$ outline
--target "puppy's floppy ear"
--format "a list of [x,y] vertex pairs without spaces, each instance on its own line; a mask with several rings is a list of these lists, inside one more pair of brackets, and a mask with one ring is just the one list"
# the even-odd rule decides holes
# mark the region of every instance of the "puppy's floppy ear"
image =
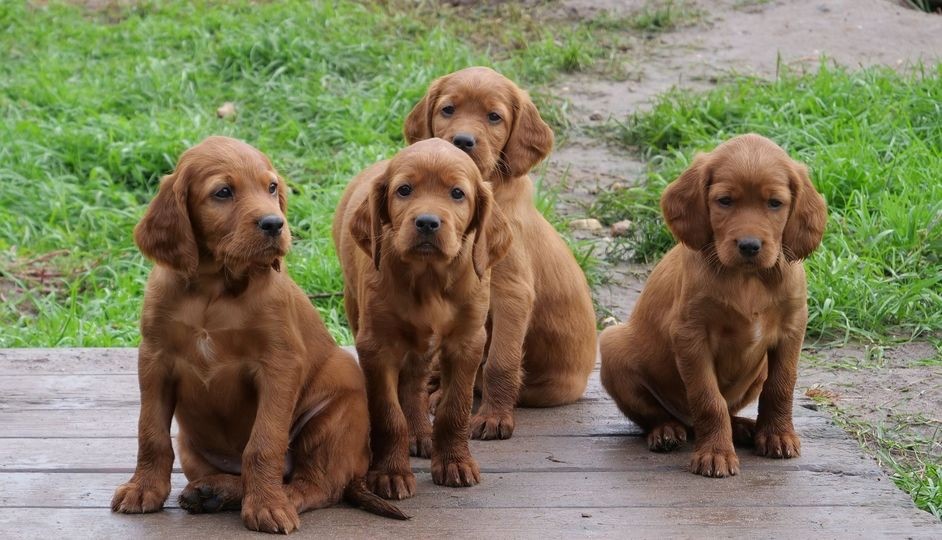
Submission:
[[475,230],[475,237],[472,250],[472,261],[475,272],[479,279],[483,277],[484,273],[506,255],[512,240],[512,235],[509,222],[495,202],[489,185],[482,181],[479,186],[475,203],[475,213],[468,230]]
[[[278,194],[279,206],[282,213],[287,217],[287,198],[288,188],[285,179],[276,173],[278,177],[278,188],[277,186]],[[273,260],[271,267],[277,272],[281,272],[282,264],[282,258],[277,258]],[[289,230],[286,223],[285,230]]]
[[797,162],[792,162],[789,173],[792,195],[792,202],[790,214],[784,230],[782,239],[783,253],[788,261],[795,261],[803,259],[812,253],[821,242],[827,219],[827,211],[826,204],[823,198],[815,189],[809,177],[807,167]]
[[440,95],[440,91],[446,76],[435,80],[429,87],[426,93],[414,107],[410,113],[405,119],[403,131],[407,144],[411,144],[434,136],[432,129],[432,119],[438,99]]
[[358,246],[373,259],[375,268],[379,270],[382,248],[383,225],[390,222],[387,201],[388,182],[383,175],[375,180],[369,194],[362,202],[355,212],[349,225],[351,233]]
[[698,154],[691,165],[678,178],[668,185],[661,198],[660,204],[666,223],[674,236],[687,247],[698,251],[705,247],[712,239],[712,231],[707,204],[708,189],[711,181],[710,154]]
[[278,177],[278,194],[279,206],[282,213],[286,215],[287,211],[287,201],[288,187],[285,179],[276,173]]
[[187,168],[179,166],[173,174],[164,177],[161,181],[158,193],[149,206],[144,216],[134,229],[135,242],[146,257],[162,265],[167,266],[188,275],[196,274],[198,264],[198,251],[187,208]]
[[525,91],[517,89],[513,105],[513,123],[509,137],[502,151],[500,166],[502,172],[509,178],[514,178],[526,174],[538,163],[550,154],[553,146],[554,136],[550,127],[544,122],[530,97]]

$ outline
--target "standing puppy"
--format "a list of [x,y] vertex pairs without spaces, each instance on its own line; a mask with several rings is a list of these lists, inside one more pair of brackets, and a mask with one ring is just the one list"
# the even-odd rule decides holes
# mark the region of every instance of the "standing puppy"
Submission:
[[595,316],[586,278],[565,242],[534,206],[534,186],[527,172],[550,153],[554,136],[528,96],[511,81],[489,68],[471,67],[437,79],[406,119],[404,131],[408,142],[439,136],[468,153],[492,188],[496,202],[511,224],[514,240],[507,256],[494,267],[491,289],[489,347],[483,369],[483,401],[472,421],[472,437],[484,439],[509,439],[514,429],[513,409],[517,405],[541,407],[575,402],[583,393],[597,356]]
[[[628,323],[606,329],[601,335],[602,383],[624,413],[645,430],[652,451],[669,451],[686,440],[688,425],[693,427],[696,440],[690,471],[704,476],[723,477],[737,474],[740,466],[732,442],[753,443],[758,455],[780,458],[798,457],[801,445],[792,423],[792,397],[807,318],[807,287],[803,260],[820,244],[826,221],[826,205],[809,180],[806,167],[794,161],[772,141],[752,133],[729,140],[710,153],[698,155],[691,166],[665,190],[660,203],[667,225],[681,244],[674,247],[654,269]],[[733,415],[759,396],[759,413],[756,421]]]
[[240,507],[244,524],[252,530],[288,533],[299,527],[298,512],[332,505],[343,497],[375,513],[405,519],[396,508],[368,492],[363,481],[369,462],[367,402],[363,377],[353,358],[335,344],[307,297],[285,272],[283,258],[291,243],[286,221],[286,187],[266,156],[249,145],[226,137],[211,137],[184,153],[173,173],[162,180],[159,191],[135,231],[135,239],[143,254],[157,263],[149,277],[142,315],[138,371],[141,395],[138,464],[130,481],[116,488],[111,509],[124,514],[159,511],[169,493],[174,454],[170,434],[171,418],[176,415],[181,466],[189,482],[179,497],[180,505],[193,514]]
[[[469,486],[479,483],[479,469],[468,448],[468,434],[474,379],[486,340],[484,325],[489,301],[490,267],[505,254],[510,240],[508,226],[471,158],[441,139],[430,139],[405,148],[391,160],[375,164],[358,175],[346,189],[334,219],[333,235],[345,276],[345,304],[368,390],[373,456],[368,482],[376,495],[400,499],[414,495],[415,479],[409,464],[409,454],[430,457],[433,481],[438,485]],[[426,379],[431,356],[439,356],[443,395],[432,432],[427,413]]]

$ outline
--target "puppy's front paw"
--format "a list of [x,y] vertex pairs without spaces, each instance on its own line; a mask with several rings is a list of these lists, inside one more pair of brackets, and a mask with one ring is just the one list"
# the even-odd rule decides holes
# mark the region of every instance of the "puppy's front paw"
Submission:
[[472,457],[450,459],[437,456],[432,458],[431,470],[433,482],[438,485],[443,485],[451,487],[469,487],[480,483],[480,474],[478,465]]
[[405,471],[391,471],[371,470],[367,473],[366,482],[368,487],[375,494],[385,499],[392,499],[399,500],[412,497],[415,492],[416,482],[415,477],[411,470]]
[[757,429],[754,437],[755,451],[756,455],[774,458],[792,458],[800,455],[801,446],[799,437],[792,429],[782,430],[766,429]]
[[690,462],[690,472],[704,476],[718,478],[733,476],[739,473],[739,460],[731,445],[728,449],[722,448],[710,447],[696,450]]
[[288,534],[300,528],[300,521],[297,511],[281,488],[264,495],[248,494],[243,498],[241,514],[243,522],[248,529],[262,532]]
[[169,495],[170,487],[169,479],[156,481],[140,480],[133,478],[128,482],[117,487],[111,502],[111,511],[123,513],[149,513],[161,510],[164,502]]
[[471,437],[474,439],[486,440],[501,439],[508,439],[512,436],[514,429],[514,420],[513,411],[500,411],[483,407],[477,414],[473,415],[470,422]]
[[409,441],[409,455],[414,457],[429,458],[431,457],[432,449],[432,440],[430,435],[419,435],[417,436],[410,436]]
[[678,422],[671,421],[653,428],[647,435],[647,442],[650,450],[656,452],[670,452],[683,444],[687,439],[687,428]]

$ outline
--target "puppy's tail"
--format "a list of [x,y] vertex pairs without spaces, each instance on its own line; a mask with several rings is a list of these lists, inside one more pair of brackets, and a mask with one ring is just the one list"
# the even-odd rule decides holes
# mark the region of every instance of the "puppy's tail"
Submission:
[[363,478],[354,478],[347,486],[344,492],[344,499],[347,503],[374,514],[389,518],[400,520],[407,520],[412,518],[402,512],[399,508],[371,492],[367,487]]

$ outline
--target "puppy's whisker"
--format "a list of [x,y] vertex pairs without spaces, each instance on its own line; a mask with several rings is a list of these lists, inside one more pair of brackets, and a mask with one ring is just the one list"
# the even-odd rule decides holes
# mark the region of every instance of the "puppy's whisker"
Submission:
[[701,254],[713,272],[715,276],[719,276],[722,269],[722,264],[719,258],[717,250],[716,251],[715,241],[711,241],[704,245],[701,250]]

